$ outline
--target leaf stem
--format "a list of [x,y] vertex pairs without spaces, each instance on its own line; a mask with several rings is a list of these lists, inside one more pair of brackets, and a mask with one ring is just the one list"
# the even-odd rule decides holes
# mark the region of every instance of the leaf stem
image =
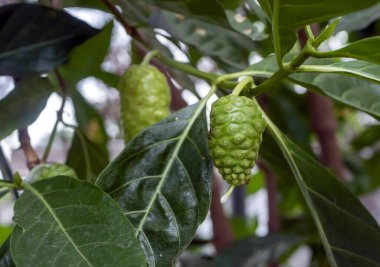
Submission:
[[223,204],[227,201],[230,196],[235,188],[235,186],[233,185],[231,185],[227,192],[220,198],[220,202]]
[[251,77],[247,77],[243,79],[233,90],[232,94],[237,96],[240,95],[241,92],[246,86],[251,85],[254,83],[253,78]]
[[262,93],[271,88],[279,82],[297,70],[297,68],[303,64],[306,60],[306,59],[310,57],[310,53],[313,49],[308,41],[305,46],[299,54],[295,57],[288,63],[284,64],[283,68],[278,69],[271,77],[258,86],[255,90],[255,95],[257,95]]
[[189,74],[195,77],[197,77],[203,79],[207,81],[212,82],[218,78],[218,75],[201,71],[194,67],[188,64],[182,63],[165,57],[161,54],[156,57],[160,60],[159,61],[166,65]]
[[160,53],[158,50],[154,50],[149,52],[145,55],[145,56],[143,60],[140,65],[148,65],[151,60],[155,57],[161,54]]
[[8,181],[2,180],[0,178],[0,188],[18,189],[19,187],[15,184]]
[[272,23],[272,27],[273,39],[274,47],[276,58],[277,63],[280,69],[284,68],[283,67],[282,57],[281,44],[279,26],[280,4],[280,0],[276,0],[275,2],[274,0],[273,12]]

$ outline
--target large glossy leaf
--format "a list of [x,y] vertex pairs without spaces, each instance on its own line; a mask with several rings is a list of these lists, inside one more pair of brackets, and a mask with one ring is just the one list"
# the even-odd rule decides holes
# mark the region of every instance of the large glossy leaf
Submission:
[[0,101],[0,140],[12,133],[15,129],[23,128],[35,121],[42,110],[43,110],[50,95],[53,91],[52,86],[46,78],[34,77],[29,77],[20,81],[12,91]]
[[163,29],[170,33],[174,38],[198,49],[203,54],[215,57],[226,64],[230,64],[237,68],[243,68],[247,66],[248,55],[254,48],[254,43],[249,37],[228,29],[221,27],[217,25],[204,22],[189,17],[179,18],[175,13],[162,11],[164,12],[155,12],[149,22],[156,27]]
[[341,57],[354,58],[367,61],[372,62],[376,64],[380,64],[380,54],[379,50],[380,42],[380,36],[374,37],[363,39],[350,44],[340,49],[324,53],[326,57],[327,56],[336,57]]
[[66,60],[71,49],[75,46],[81,43],[98,32],[98,30],[93,28],[82,21],[77,19],[65,12],[38,5],[30,4],[15,4],[2,6],[0,10],[0,75],[9,75],[19,77],[31,74],[49,72],[61,64]]
[[211,164],[207,148],[207,132],[205,112],[202,105],[192,105],[172,114],[167,118],[149,128],[130,141],[118,157],[101,173],[95,183],[99,186],[118,202],[123,209],[135,228],[135,234],[144,250],[148,259],[149,266],[170,266],[174,264],[174,260],[191,241],[199,224],[203,221],[209,209],[211,189]]
[[278,261],[281,256],[299,244],[302,239],[294,236],[276,235],[270,235],[263,237],[251,237],[236,241],[229,246],[220,253],[216,255],[215,259],[203,267],[222,267],[241,266],[258,267],[265,266],[274,261]]
[[11,236],[11,252],[16,265],[21,267],[26,266],[132,266],[140,267],[145,265],[144,255],[135,238],[132,226],[119,207],[111,198],[91,183],[64,176],[59,176],[34,183],[26,186],[26,190],[16,202],[14,209],[15,213],[13,219],[17,224]]
[[357,198],[328,171],[313,158],[306,153],[279,131],[275,125],[267,119],[268,125],[270,131],[291,169],[306,202],[315,223],[326,252],[329,262],[332,267],[342,266],[346,267],[369,266],[378,266],[380,261],[380,256],[377,249],[380,245],[380,229],[378,224]]
[[340,0],[330,1],[310,0],[306,1],[300,0],[272,0],[274,33],[273,32],[276,51],[282,59],[283,55],[290,50],[296,40],[294,32],[302,26],[318,22],[326,21],[334,17],[340,16],[345,14],[367,8],[378,3],[377,0],[358,1],[356,0]]
[[94,181],[97,176],[107,165],[109,161],[108,156],[108,152],[106,147],[100,145],[95,143],[88,138],[85,133],[79,129],[75,129],[74,135],[71,146],[68,152],[66,163],[69,166],[73,168],[78,176],[90,181]]

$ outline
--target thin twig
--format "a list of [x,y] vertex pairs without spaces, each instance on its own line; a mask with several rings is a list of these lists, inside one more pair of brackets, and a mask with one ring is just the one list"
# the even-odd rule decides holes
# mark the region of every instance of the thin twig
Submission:
[[139,36],[139,33],[137,32],[135,27],[130,26],[128,22],[124,17],[123,15],[115,5],[109,0],[103,0],[104,3],[111,12],[115,17],[122,25],[126,31],[129,35],[135,37]]
[[30,142],[30,139],[27,128],[23,128],[18,130],[18,138],[20,142],[21,148],[24,152],[26,160],[27,166],[30,170],[32,169],[41,162],[35,150],[32,146]]
[[58,81],[59,86],[61,90],[62,96],[62,102],[60,107],[58,111],[57,112],[57,118],[55,123],[53,127],[52,133],[50,135],[48,143],[46,147],[42,158],[42,162],[46,162],[48,158],[54,139],[57,131],[58,125],[62,120],[63,111],[65,106],[67,95],[67,91],[66,84],[63,78],[58,69],[56,69],[55,72],[56,77]]

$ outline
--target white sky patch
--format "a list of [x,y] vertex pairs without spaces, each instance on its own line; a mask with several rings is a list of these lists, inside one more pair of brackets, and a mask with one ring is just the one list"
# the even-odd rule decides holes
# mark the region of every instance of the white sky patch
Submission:
[[94,28],[96,28],[100,29],[112,19],[112,15],[106,12],[94,9],[86,8],[71,7],[69,8],[65,8],[65,12],[66,11],[72,15],[84,21]]

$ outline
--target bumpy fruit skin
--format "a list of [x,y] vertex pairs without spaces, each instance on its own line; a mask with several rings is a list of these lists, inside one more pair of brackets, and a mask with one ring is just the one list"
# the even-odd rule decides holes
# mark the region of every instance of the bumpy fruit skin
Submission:
[[170,90],[166,78],[159,70],[152,66],[148,65],[134,65],[127,70],[121,79],[119,87],[121,106],[121,114],[124,131],[124,139],[126,143],[146,128],[158,122],[170,114]]
[[61,175],[77,178],[77,176],[74,170],[68,166],[63,164],[53,163],[55,164],[42,164],[35,167],[29,174],[27,178],[27,180],[31,182],[39,180],[45,179],[56,176]]
[[216,166],[224,179],[231,185],[243,185],[249,182],[251,175],[251,170],[254,165],[262,139],[262,134],[265,128],[266,124],[261,112],[252,99],[244,96],[229,95],[219,99],[213,103],[210,116],[211,123],[210,127],[209,144],[210,152]]

